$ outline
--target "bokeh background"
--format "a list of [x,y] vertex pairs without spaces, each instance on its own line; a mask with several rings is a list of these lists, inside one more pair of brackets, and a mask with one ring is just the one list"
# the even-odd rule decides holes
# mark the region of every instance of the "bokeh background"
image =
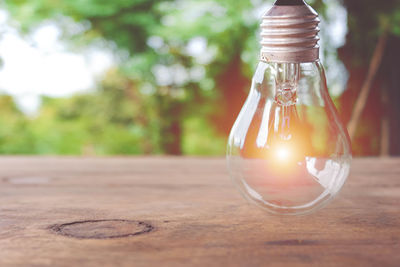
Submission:
[[[223,155],[229,131],[247,95],[252,75],[257,63],[260,49],[258,32],[262,14],[272,5],[273,1],[260,0],[63,0],[0,0],[0,154],[52,154],[97,155],[153,154]],[[308,0],[321,15],[321,58],[326,69],[330,93],[344,123],[348,126],[353,143],[353,153],[357,156],[379,155],[384,156],[400,154],[400,7],[400,0],[373,1],[335,0]]]

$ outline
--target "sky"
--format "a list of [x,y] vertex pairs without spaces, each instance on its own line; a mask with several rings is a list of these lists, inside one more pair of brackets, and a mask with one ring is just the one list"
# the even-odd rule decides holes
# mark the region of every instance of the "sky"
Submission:
[[114,63],[112,52],[89,46],[83,53],[76,53],[69,51],[64,44],[60,41],[61,33],[60,29],[53,23],[49,22],[42,25],[27,37],[27,36],[22,37],[17,30],[8,24],[8,14],[4,11],[0,9],[0,57],[3,63],[0,69],[0,93],[12,95],[16,103],[21,110],[27,114],[34,114],[40,106],[40,96],[43,95],[54,97],[62,97],[69,96],[76,93],[95,88],[96,80],[99,77]]

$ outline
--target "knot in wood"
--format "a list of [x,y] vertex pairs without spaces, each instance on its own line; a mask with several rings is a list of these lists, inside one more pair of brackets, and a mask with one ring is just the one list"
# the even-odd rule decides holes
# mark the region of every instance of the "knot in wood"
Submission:
[[154,230],[154,226],[147,222],[131,220],[112,219],[110,220],[93,220],[79,221],[62,224],[58,224],[50,226],[50,230],[55,233],[59,235],[76,238],[83,239],[103,239],[120,238],[139,235],[143,234],[148,233]]

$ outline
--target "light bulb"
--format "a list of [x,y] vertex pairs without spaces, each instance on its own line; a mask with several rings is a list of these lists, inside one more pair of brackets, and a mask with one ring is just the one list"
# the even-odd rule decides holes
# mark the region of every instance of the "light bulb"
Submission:
[[328,203],[340,190],[349,174],[351,158],[350,142],[346,130],[340,122],[336,110],[327,90],[324,70],[319,60],[318,33],[318,14],[301,0],[278,0],[264,16],[262,25],[261,58],[253,78],[249,95],[230,133],[227,152],[228,168],[233,181],[248,200],[269,211],[280,214],[304,214],[314,211]]

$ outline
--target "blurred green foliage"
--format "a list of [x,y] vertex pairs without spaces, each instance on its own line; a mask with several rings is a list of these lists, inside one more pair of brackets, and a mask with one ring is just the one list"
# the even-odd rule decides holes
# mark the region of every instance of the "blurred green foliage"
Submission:
[[34,134],[31,132],[29,120],[18,110],[13,101],[12,97],[5,95],[0,95],[0,107],[2,115],[0,118],[0,153],[18,153],[23,154],[32,153],[35,149]]
[[[219,93],[216,87],[215,79],[235,55],[246,53],[253,56],[246,59],[254,65],[257,61],[258,45],[255,34],[259,21],[250,14],[256,6],[248,0],[244,1],[225,0],[217,1],[198,1],[120,0],[116,1],[86,0],[55,1],[51,0],[15,0],[6,2],[8,11],[19,24],[22,31],[27,33],[48,19],[57,22],[64,31],[64,39],[77,46],[88,45],[100,37],[111,41],[116,45],[116,53],[123,51],[118,69],[110,72],[106,75],[96,91],[92,94],[78,95],[68,99],[54,99],[44,98],[40,112],[29,127],[39,139],[35,139],[35,145],[29,153],[86,154],[138,154],[142,153],[197,154],[224,154],[226,136],[215,131],[209,118],[211,114],[218,112]],[[87,30],[78,36],[69,33],[67,25],[63,25],[63,15],[72,18],[77,22],[90,24]],[[201,42],[205,42],[206,50],[198,54],[191,53],[188,48],[196,38]],[[169,77],[166,81],[161,81],[153,74],[158,71]],[[159,44],[148,44],[152,40],[156,40]]]
[[[66,98],[52,99],[45,96],[39,112],[34,118],[27,118],[16,109],[10,97],[2,96],[1,101],[6,103],[0,107],[3,114],[0,120],[0,153],[73,154],[201,154],[205,155],[224,154],[226,133],[218,131],[218,122],[212,119],[216,115],[223,116],[224,96],[218,82],[225,70],[235,64],[235,59],[239,58],[238,66],[248,82],[258,61],[259,47],[257,33],[260,17],[255,12],[266,3],[272,4],[272,1],[250,0],[239,1],[235,0],[112,0],[5,0],[6,8],[24,33],[28,34],[47,20],[55,22],[63,31],[63,39],[74,48],[89,46],[95,41],[104,39],[110,41],[118,59],[118,66],[108,71],[98,85],[95,91]],[[328,2],[321,0],[307,1],[324,16]],[[85,30],[76,34],[66,17],[85,26]],[[399,18],[395,13],[392,20]]]

